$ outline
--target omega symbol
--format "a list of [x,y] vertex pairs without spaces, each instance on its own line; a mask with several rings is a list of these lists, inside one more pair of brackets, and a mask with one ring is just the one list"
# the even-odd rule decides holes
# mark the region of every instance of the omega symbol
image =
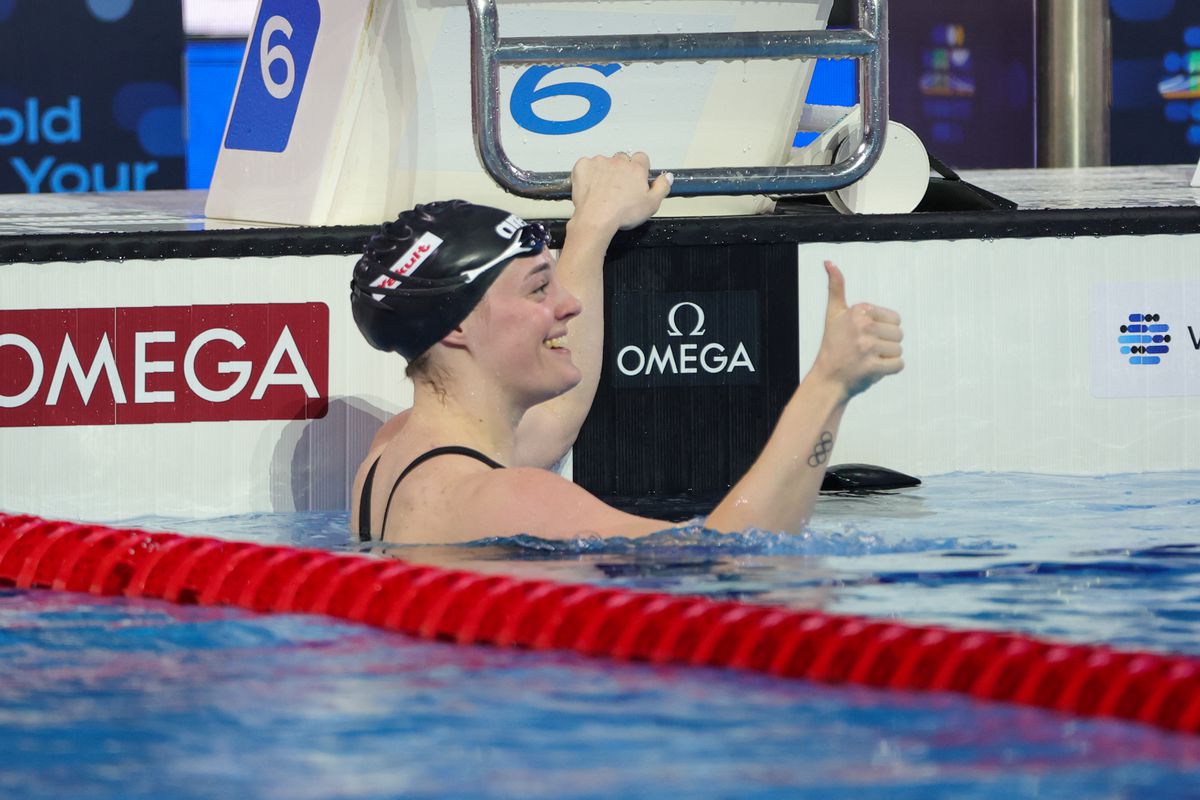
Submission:
[[[741,371],[752,375],[757,371],[744,341],[733,343],[707,340],[706,311],[697,302],[684,300],[675,303],[666,314],[666,333],[671,340],[687,338],[693,341],[676,341],[664,344],[650,343],[648,347],[637,344],[630,344],[620,348],[616,355],[616,368],[625,376],[671,375],[669,376],[730,374]],[[654,317],[662,312],[655,310]]]
[[676,315],[679,309],[686,306],[695,309],[697,317],[695,326],[688,336],[697,336],[702,335],[706,332],[704,328],[706,317],[704,310],[696,303],[688,301],[684,301],[677,304],[671,308],[668,314],[668,334],[673,337],[679,337],[684,335],[680,330],[676,321]]

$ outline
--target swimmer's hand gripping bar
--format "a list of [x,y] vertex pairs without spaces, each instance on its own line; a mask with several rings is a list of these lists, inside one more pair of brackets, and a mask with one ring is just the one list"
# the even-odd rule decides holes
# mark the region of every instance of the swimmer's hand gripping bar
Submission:
[[666,170],[675,173],[671,196],[820,193],[842,188],[859,180],[873,167],[882,152],[888,116],[888,97],[886,73],[888,50],[886,0],[858,0],[860,30],[751,32],[510,38],[500,39],[496,0],[467,0],[471,24],[472,115],[477,154],[486,171],[505,189],[520,196],[545,199],[570,198],[570,172],[531,172],[516,167],[506,155],[500,136],[500,96],[499,71],[501,64],[589,64],[610,62],[731,60],[833,57],[862,59],[866,64],[858,70],[863,119],[863,141],[848,159],[828,166],[776,167],[726,167]]

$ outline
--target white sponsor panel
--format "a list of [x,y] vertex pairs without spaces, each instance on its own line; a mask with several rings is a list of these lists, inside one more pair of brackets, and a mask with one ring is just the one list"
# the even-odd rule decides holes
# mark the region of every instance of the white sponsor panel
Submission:
[[1200,282],[1119,282],[1094,284],[1091,288],[1091,377],[1093,395],[1102,398],[1174,397],[1200,395]]
[[[20,374],[0,376],[1,418],[13,426],[0,426],[0,509],[50,516],[115,521],[147,514],[200,517],[252,511],[346,509],[353,474],[379,424],[412,401],[400,356],[375,351],[363,341],[351,317],[346,286],[356,256],[288,257],[5,265],[0,319],[47,317],[31,331],[0,333],[0,364],[19,364]],[[291,403],[287,419],[278,419],[279,402]],[[95,327],[107,313],[113,333]],[[66,324],[53,327],[55,308]],[[28,425],[28,414],[42,415]]]
[[[376,223],[417,202],[457,197],[507,208],[535,219],[569,215],[569,203],[519,199],[500,190],[477,162],[471,123],[469,24],[466,4],[325,0],[293,21],[281,0],[262,0],[206,208],[210,217],[308,224]],[[732,62],[505,67],[501,71],[502,137],[508,156],[521,169],[567,171],[580,156],[644,149],[661,169],[786,164],[812,71],[813,61],[755,60]],[[631,0],[603,3],[559,0],[499,4],[500,31],[506,37],[811,29],[824,29],[833,0],[719,2],[712,0],[652,4]],[[671,216],[754,213],[770,205],[763,197],[669,199],[663,212]],[[298,10],[318,0],[295,0]]]
[[[1200,357],[1188,332],[1200,333],[1194,264],[1200,236],[1176,236],[1057,238],[799,245],[800,356],[802,368],[809,366],[819,346],[827,294],[823,260],[830,257],[845,270],[849,302],[868,301],[896,309],[903,317],[906,370],[883,381],[852,401],[836,443],[832,463],[861,462],[881,464],[919,475],[961,471],[1016,471],[1061,474],[1099,474],[1200,469],[1200,402],[1196,401],[1195,363]],[[1106,377],[1123,368],[1119,363],[1094,373],[1094,357],[1122,359],[1118,339],[1121,315],[1171,313],[1171,360],[1189,372],[1186,379],[1154,366],[1141,366],[1143,383],[1127,396],[1106,390],[1120,388]]]

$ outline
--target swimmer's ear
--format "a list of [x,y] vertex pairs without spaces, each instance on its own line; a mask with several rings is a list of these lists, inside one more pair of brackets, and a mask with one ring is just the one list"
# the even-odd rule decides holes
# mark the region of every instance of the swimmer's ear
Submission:
[[440,341],[445,346],[457,349],[466,349],[467,345],[466,340],[466,335],[461,324],[443,337]]

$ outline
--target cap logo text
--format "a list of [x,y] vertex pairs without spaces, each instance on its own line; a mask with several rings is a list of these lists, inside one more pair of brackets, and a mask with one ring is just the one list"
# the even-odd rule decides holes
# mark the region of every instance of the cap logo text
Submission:
[[506,240],[512,239],[522,228],[526,227],[527,223],[520,217],[514,214],[510,214],[505,220],[498,224],[495,228],[496,233],[502,238]]

